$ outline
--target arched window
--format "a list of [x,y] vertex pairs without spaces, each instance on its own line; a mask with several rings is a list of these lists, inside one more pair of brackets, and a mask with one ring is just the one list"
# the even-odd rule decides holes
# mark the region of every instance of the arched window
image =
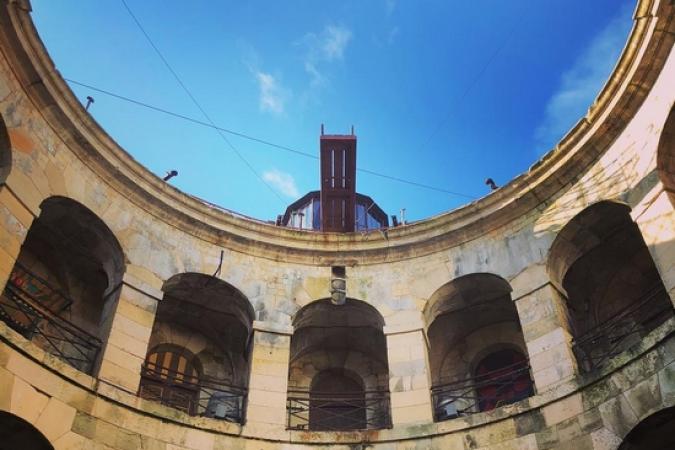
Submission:
[[599,369],[616,355],[638,343],[643,336],[672,316],[673,308],[664,285],[640,232],[630,215],[630,209],[627,205],[610,201],[602,201],[586,208],[574,217],[559,232],[550,249],[547,266],[551,280],[564,299],[569,322],[569,330],[573,338],[573,349],[581,369],[588,372]]
[[344,304],[337,305],[326,299],[313,302],[298,311],[293,321],[294,331],[291,341],[287,405],[288,411],[288,428],[304,430],[347,430],[387,428],[391,426],[389,399],[389,375],[386,340],[383,332],[384,320],[376,309],[363,301],[347,298]]
[[254,312],[249,300],[235,287],[213,276],[196,273],[183,273],[172,276],[163,286],[164,296],[158,306],[148,348],[156,349],[147,354],[146,367],[156,373],[149,373],[140,395],[182,410],[191,415],[196,415],[239,423],[243,423],[250,361],[250,342]]
[[0,299],[0,319],[44,350],[59,357],[77,369],[90,374],[94,372],[105,333],[109,330],[109,314],[114,308],[108,307],[116,301],[125,267],[124,256],[120,245],[112,232],[102,220],[80,203],[64,197],[50,197],[40,205],[41,212],[37,219],[33,221]]
[[366,423],[365,393],[362,382],[355,377],[347,376],[343,371],[335,370],[326,370],[316,375],[312,381],[310,392],[310,404],[309,429],[314,430],[324,430],[333,431],[363,429],[367,428]]
[[[499,276],[488,273],[475,273],[459,277],[443,285],[432,295],[424,309],[429,345],[429,356],[432,386],[431,390],[434,409],[434,420],[439,421],[487,410],[528,397],[534,393],[528,360],[523,356],[526,348],[517,311],[511,297],[511,288],[508,282]],[[498,346],[501,350],[493,352],[494,346]],[[474,368],[473,361],[480,361]]]
[[196,412],[199,400],[200,382],[200,370],[198,370],[199,362],[189,351],[172,346],[161,346],[148,353],[142,372],[142,378],[139,395],[144,398],[157,401],[192,415]]
[[500,406],[518,401],[533,395],[533,386],[528,370],[524,370],[527,366],[527,359],[521,352],[511,349],[504,349],[490,354],[481,360],[476,368],[474,378],[478,386],[476,390],[480,411],[488,411]]

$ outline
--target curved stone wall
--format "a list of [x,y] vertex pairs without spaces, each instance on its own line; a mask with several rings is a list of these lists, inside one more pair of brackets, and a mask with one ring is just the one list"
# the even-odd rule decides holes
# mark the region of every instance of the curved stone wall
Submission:
[[[135,162],[84,110],[50,60],[31,21],[28,0],[3,0],[0,11],[0,286],[9,282],[32,227],[44,222],[45,202],[55,198],[68,198],[102,222],[120,246],[125,266],[121,280],[106,277],[105,261],[90,271],[105,287],[99,316],[86,323],[97,328],[102,339],[89,375],[72,367],[37,342],[0,321],[0,408],[34,425],[57,448],[175,449],[266,448],[527,448],[615,448],[639,421],[675,403],[675,378],[672,303],[675,299],[675,204],[672,200],[675,123],[673,116],[675,65],[675,6],[667,0],[640,0],[636,6],[633,30],[613,74],[586,115],[551,152],[503,188],[462,208],[410,225],[370,233],[324,234],[272,226],[200,201],[173,188]],[[310,303],[330,297],[331,266],[345,266],[348,298],[367,303],[383,317],[387,352],[391,428],[335,432],[288,429],[286,406],[294,317]],[[639,324],[640,339],[590,372],[579,364],[576,329],[569,324],[565,289],[548,254],[561,229],[586,208],[604,201],[620,202],[635,225],[657,272],[670,310],[659,323]],[[474,332],[465,342],[467,354],[484,356],[488,348],[524,341],[535,395],[507,406],[434,423],[426,305],[446,295],[449,302],[466,302],[479,293],[489,305],[493,298],[478,286],[459,296],[445,292],[453,281],[472,274],[487,274],[506,282],[520,322],[518,330]],[[150,345],[162,344],[159,339],[209,351],[212,360],[227,351],[217,346],[230,341],[246,346],[245,362],[237,355],[238,367],[249,366],[243,424],[192,415],[137,396]],[[185,273],[216,276],[252,305],[254,321],[235,317],[249,339],[205,333],[211,340],[181,331],[180,340],[165,322],[154,322],[159,304],[171,296],[165,281]],[[585,244],[557,245],[566,265]],[[593,239],[600,231],[591,223],[586,234],[566,233],[576,239]],[[361,326],[357,317],[339,323],[344,329]],[[324,367],[328,358],[317,352],[313,365]],[[340,363],[353,369],[366,364],[356,359]],[[195,295],[214,284],[193,287]]]

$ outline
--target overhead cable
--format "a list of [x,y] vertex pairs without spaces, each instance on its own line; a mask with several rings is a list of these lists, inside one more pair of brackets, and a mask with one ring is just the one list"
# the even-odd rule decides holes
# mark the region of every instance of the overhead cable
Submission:
[[[276,149],[292,153],[301,156],[317,160],[320,158],[317,155],[259,138],[210,123],[179,113],[156,106],[82,82],[68,78],[64,78],[67,82],[126,102],[201,126],[215,129],[221,132],[262,144]],[[398,177],[367,169],[357,167],[357,171],[382,178],[414,186],[473,200],[477,197],[466,194]]]
[[221,138],[257,178],[285,205],[285,201],[275,189],[270,184],[265,181],[250,163],[238,150],[215,124],[208,114],[200,104],[166,59],[158,48],[128,5],[125,0],[121,0],[121,2],[148,42],[160,58],[164,64],[194,104],[199,110],[207,121],[218,133]]

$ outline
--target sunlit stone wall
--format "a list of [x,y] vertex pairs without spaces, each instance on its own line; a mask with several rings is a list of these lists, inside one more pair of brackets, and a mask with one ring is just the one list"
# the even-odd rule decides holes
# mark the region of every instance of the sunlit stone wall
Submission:
[[[605,200],[627,205],[662,281],[668,302],[675,301],[675,203],[673,199],[673,119],[675,64],[675,6],[667,0],[641,0],[636,7],[634,28],[618,66],[589,112],[552,152],[512,182],[483,199],[438,217],[383,232],[325,235],[270,226],[200,202],[165,183],[135,162],[90,118],[55,70],[33,27],[28,1],[4,1],[0,3],[0,287],[6,284],[17,260],[25,256],[27,237],[49,199],[68,198],[101,220],[119,245],[124,261],[123,276],[105,286],[98,328],[103,343],[92,374],[85,374],[0,321],[0,409],[27,422],[56,448],[173,449],[280,449],[284,448],[471,449],[617,448],[633,427],[652,414],[675,405],[675,319],[668,317],[593,373],[582,371],[573,350],[574,330],[570,325],[565,294],[552,278],[548,252],[562,228],[587,207]],[[248,374],[245,419],[242,424],[195,416],[137,396],[143,361],[160,336],[196,351],[209,347],[199,337],[154,321],[167,279],[183,273],[214,274],[223,251],[219,280],[236,289],[249,302],[254,316],[238,372]],[[362,431],[322,432],[288,430],[286,397],[291,373],[296,383],[307,384],[317,368],[331,361],[329,348],[294,368],[290,358],[295,316],[303,307],[330,297],[331,266],[346,266],[347,296],[370,305],[383,318],[388,378],[384,383],[390,392],[392,428]],[[442,286],[470,274],[492,274],[507,282],[519,324],[493,327],[466,337],[467,346],[457,358],[479,353],[488,343],[517,346],[526,353],[534,386],[533,397],[489,411],[433,422],[431,357],[451,361],[454,355],[435,355],[430,349],[425,307]],[[345,359],[352,369],[375,381],[373,367],[359,356]],[[72,292],[82,302],[84,297],[75,282]],[[219,363],[228,359],[212,351]]]

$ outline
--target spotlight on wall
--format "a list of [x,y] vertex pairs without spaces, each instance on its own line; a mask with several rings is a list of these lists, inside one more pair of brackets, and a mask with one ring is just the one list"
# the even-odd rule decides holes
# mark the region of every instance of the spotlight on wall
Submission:
[[331,300],[333,304],[338,305],[344,305],[346,301],[346,271],[344,266],[333,266],[331,269],[331,279],[330,286]]
[[491,190],[495,190],[499,188],[496,184],[492,178],[487,178],[485,182],[485,184],[489,186]]
[[90,105],[94,103],[94,98],[90,96],[87,96],[86,98],[87,102],[85,108],[85,110],[89,111],[88,110],[90,106]]
[[167,181],[174,177],[178,175],[178,172],[175,170],[171,170],[170,172],[169,170],[163,179],[165,181]]

